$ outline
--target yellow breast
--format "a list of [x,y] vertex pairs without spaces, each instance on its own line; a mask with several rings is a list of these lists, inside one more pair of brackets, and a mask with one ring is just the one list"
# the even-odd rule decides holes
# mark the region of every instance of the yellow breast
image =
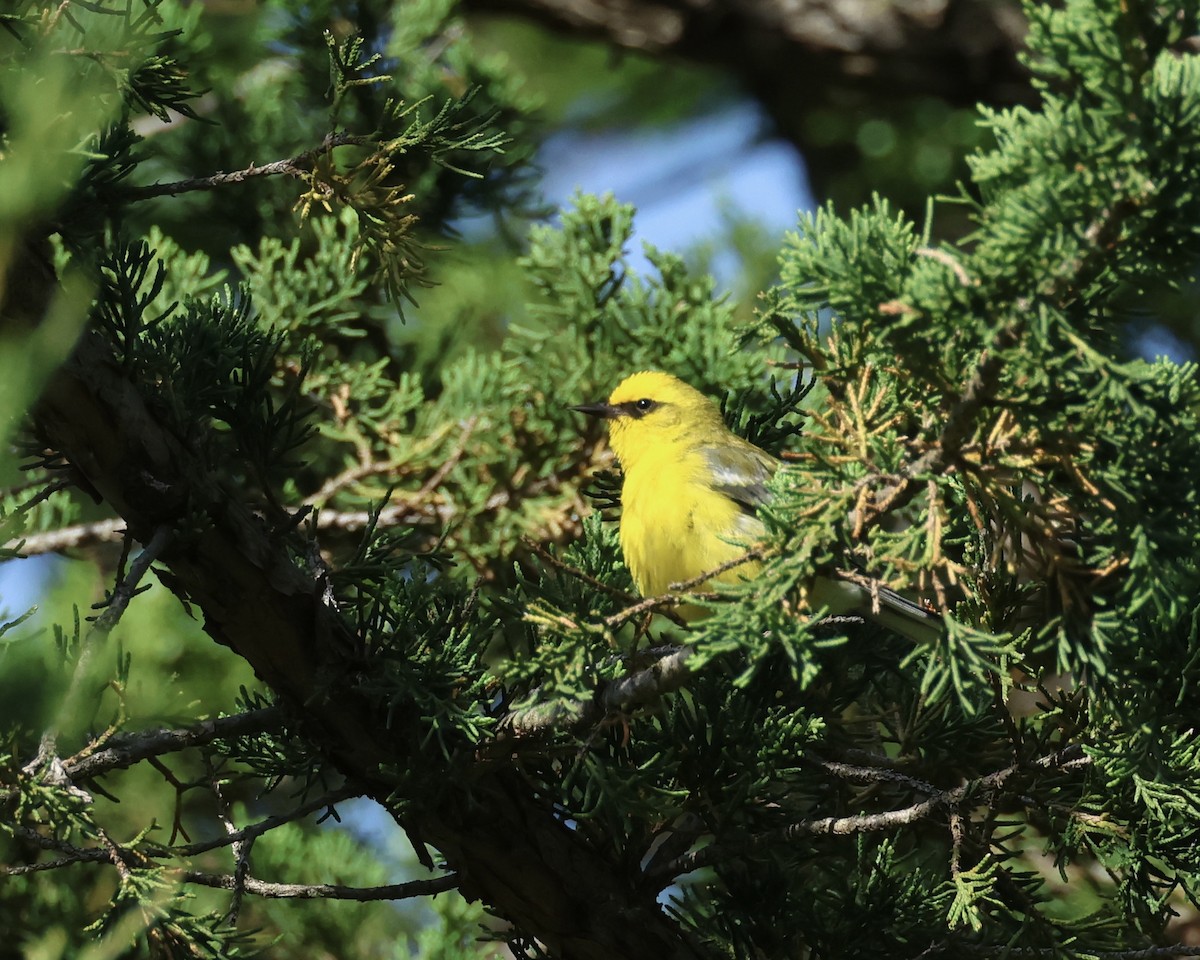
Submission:
[[[667,593],[671,584],[686,582],[728,561],[745,551],[762,529],[759,521],[711,485],[711,473],[700,451],[666,447],[660,454],[638,460],[635,467],[627,472],[623,485],[620,539],[625,561],[640,592],[646,597]],[[747,563],[714,579],[729,582],[754,575]]]

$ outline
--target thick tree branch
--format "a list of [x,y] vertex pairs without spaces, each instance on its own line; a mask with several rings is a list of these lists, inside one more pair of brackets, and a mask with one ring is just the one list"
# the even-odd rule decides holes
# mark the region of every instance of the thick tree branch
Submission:
[[[204,613],[206,631],[251,663],[257,674],[304,718],[306,732],[350,781],[387,806],[396,787],[385,771],[443,762],[419,753],[419,711],[399,705],[388,723],[354,681],[355,652],[361,644],[325,597],[325,579],[297,568],[291,552],[243,505],[236,501],[153,415],[97,333],[83,336],[72,359],[52,378],[35,415],[47,445],[62,452],[125,521],[133,538],[144,541],[160,526],[196,531],[176,539],[158,560],[171,571],[171,587]],[[651,890],[638,888],[623,866],[609,861],[564,824],[545,801],[533,795],[516,769],[489,764],[470,786],[447,787],[435,801],[407,798],[404,827],[442,852],[467,897],[479,897],[566,960],[598,958],[689,958],[703,955],[663,912]]]

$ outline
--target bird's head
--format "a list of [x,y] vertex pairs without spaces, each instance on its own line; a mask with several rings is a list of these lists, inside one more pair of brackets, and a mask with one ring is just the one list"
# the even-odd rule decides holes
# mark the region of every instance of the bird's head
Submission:
[[616,387],[606,402],[588,404],[572,407],[576,411],[608,420],[612,447],[623,469],[628,472],[639,459],[671,447],[689,446],[708,440],[725,432],[726,428],[717,405],[702,393],[672,375],[655,371],[644,371],[629,376]]

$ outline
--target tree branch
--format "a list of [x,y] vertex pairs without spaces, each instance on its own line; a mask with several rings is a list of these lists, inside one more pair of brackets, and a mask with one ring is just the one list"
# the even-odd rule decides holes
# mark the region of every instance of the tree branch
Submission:
[[233,875],[222,875],[191,871],[183,873],[184,882],[220,889],[244,891],[262,897],[284,899],[333,899],[363,902],[407,899],[422,896],[429,896],[457,888],[459,878],[453,874],[426,880],[417,880],[396,884],[371,887],[354,887],[332,884],[289,884],[265,882],[251,877],[239,878]]
[[261,165],[251,165],[242,170],[214,174],[210,176],[152,185],[123,187],[121,191],[122,198],[134,201],[177,195],[189,192],[211,190],[233,183],[240,183],[257,177],[285,175],[303,179],[310,170],[316,158],[342,146],[367,142],[363,137],[344,133],[338,134],[327,134],[321,145],[314,149],[292,157]]
[[[953,809],[966,800],[974,800],[979,793],[996,794],[1006,781],[1018,773],[1039,770],[1076,770],[1091,767],[1091,761],[1076,744],[1057,753],[1040,758],[1029,764],[1015,763],[1003,769],[966,782],[953,789],[939,790],[926,783],[912,780],[911,785],[929,796],[924,800],[902,808],[876,813],[798,821],[783,828],[757,835],[740,844],[713,844],[678,858],[665,866],[660,876],[678,876],[747,852],[794,840],[802,836],[821,835],[846,835],[887,830],[916,822],[940,810]],[[896,779],[895,772],[833,765],[837,775],[851,774],[869,780]]]
[[[419,750],[420,709],[413,703],[396,702],[387,716],[357,681],[353,663],[361,644],[325,593],[326,578],[294,564],[294,555],[162,424],[124,374],[101,335],[83,335],[72,357],[50,381],[34,415],[47,446],[61,452],[125,521],[133,538],[147,538],[160,526],[197,529],[197,505],[221,505],[203,513],[204,527],[159,558],[171,573],[170,587],[204,612],[204,627],[215,639],[247,660],[264,682],[295,709],[313,743],[359,790],[395,811],[395,778],[387,772],[422,766],[427,777],[438,777],[440,759]],[[457,873],[465,896],[485,898],[494,910],[541,940],[550,952],[569,960],[698,958],[705,955],[660,908],[652,891],[629,882],[626,867],[594,848],[529,787],[520,772],[508,764],[481,764],[477,776],[460,778],[442,790],[404,798],[404,828],[438,849]],[[187,848],[175,848],[164,855],[179,855]]]
[[559,701],[517,709],[502,721],[501,728],[516,738],[531,738],[544,735],[554,730],[567,730],[591,727],[611,716],[627,714],[656,700],[664,694],[681,688],[692,675],[686,664],[692,652],[688,647],[672,648],[651,666],[606,684],[590,701]]
[[118,735],[112,738],[104,748],[88,755],[79,755],[63,762],[64,772],[73,780],[86,780],[117,769],[126,768],[142,760],[207,744],[219,739],[229,739],[277,728],[284,714],[280,707],[272,706],[226,717],[217,718],[179,729],[164,728],[136,733]]
[[210,840],[179,846],[167,846],[151,849],[147,854],[156,857],[190,857],[212,850],[255,839],[281,826],[322,810],[332,809],[334,804],[363,795],[361,791],[350,785],[344,786],[305,803],[286,813],[270,816],[256,823]]
[[[183,882],[219,889],[232,890],[240,889],[256,896],[281,899],[333,899],[363,902],[406,899],[433,895],[457,888],[460,879],[454,874],[423,880],[371,887],[354,887],[335,884],[287,884],[266,882],[251,877],[239,878],[235,875],[206,873],[197,871],[182,871],[180,875]],[[114,847],[106,845],[92,848],[73,848],[70,854],[56,860],[24,865],[0,865],[0,876],[20,876],[57,869],[83,862],[114,863]],[[30,831],[18,829],[18,836],[42,843],[46,838]],[[118,858],[123,865],[127,854],[122,850]]]
[[12,539],[4,545],[5,549],[19,552],[20,556],[28,556],[72,550],[104,543],[121,542],[126,524],[119,517],[105,520],[73,525]]

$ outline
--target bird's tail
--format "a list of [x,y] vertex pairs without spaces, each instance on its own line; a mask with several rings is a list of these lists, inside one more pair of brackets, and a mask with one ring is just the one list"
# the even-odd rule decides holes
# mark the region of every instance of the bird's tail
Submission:
[[871,588],[856,582],[838,578],[820,577],[814,584],[810,597],[814,607],[824,607],[830,615],[858,615],[869,619],[917,643],[931,643],[940,637],[944,629],[941,617],[887,587],[880,585]]

